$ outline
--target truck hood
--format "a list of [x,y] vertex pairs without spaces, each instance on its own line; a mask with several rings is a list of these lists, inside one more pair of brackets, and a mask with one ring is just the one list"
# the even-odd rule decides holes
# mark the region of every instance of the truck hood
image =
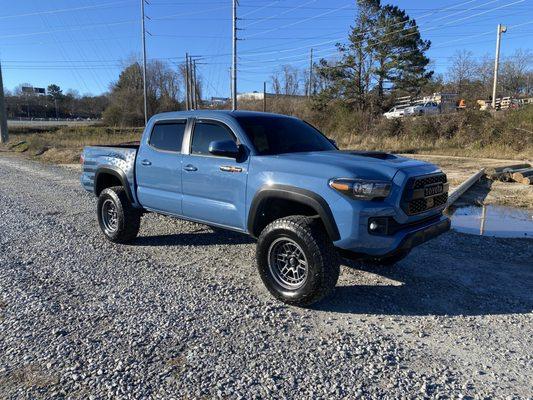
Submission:
[[404,171],[406,175],[410,175],[409,170],[416,170],[418,174],[430,173],[439,170],[436,166],[426,162],[382,152],[370,151],[366,152],[360,151],[322,151],[316,152],[287,153],[276,156],[283,165],[305,168],[308,163],[308,173],[317,174],[325,174],[330,175],[335,171],[337,175],[345,172],[345,177],[359,177],[369,179],[387,179],[392,180],[398,171]]

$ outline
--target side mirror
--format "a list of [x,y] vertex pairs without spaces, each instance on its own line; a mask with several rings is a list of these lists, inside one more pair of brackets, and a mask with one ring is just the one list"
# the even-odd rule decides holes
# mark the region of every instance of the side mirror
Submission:
[[212,141],[209,146],[209,153],[216,156],[220,156],[233,158],[237,158],[239,154],[239,148],[235,142],[231,140],[225,140],[221,141]]

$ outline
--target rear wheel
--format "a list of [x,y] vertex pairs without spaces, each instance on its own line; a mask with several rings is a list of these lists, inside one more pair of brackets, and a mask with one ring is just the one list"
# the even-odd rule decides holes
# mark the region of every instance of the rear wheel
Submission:
[[135,239],[140,228],[141,211],[133,207],[129,201],[123,187],[115,186],[103,190],[98,198],[97,213],[100,228],[108,240],[117,243],[126,243]]
[[258,268],[262,281],[273,296],[286,303],[301,306],[307,306],[318,301],[331,293],[337,282],[340,269],[339,258],[333,245],[320,222],[316,219],[304,216],[291,216],[274,221],[265,228],[258,239],[257,248],[257,260]]

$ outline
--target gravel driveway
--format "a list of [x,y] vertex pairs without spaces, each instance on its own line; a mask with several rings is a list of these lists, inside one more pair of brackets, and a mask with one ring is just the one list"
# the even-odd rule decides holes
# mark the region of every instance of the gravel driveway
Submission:
[[248,237],[151,214],[144,216],[140,236],[132,246],[110,244],[100,235],[95,218],[95,198],[81,189],[76,172],[59,167],[48,166],[0,153],[0,398],[297,398],[463,398],[533,398],[533,242],[529,239],[494,239],[450,232],[414,250],[412,255],[395,267],[369,269],[355,264],[343,267],[335,295],[311,309],[290,308],[270,298],[260,281],[254,267],[255,244]]

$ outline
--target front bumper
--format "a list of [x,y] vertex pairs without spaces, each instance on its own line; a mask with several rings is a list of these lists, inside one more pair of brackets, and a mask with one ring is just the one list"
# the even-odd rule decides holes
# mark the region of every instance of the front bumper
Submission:
[[410,232],[402,239],[398,248],[384,255],[383,257],[389,257],[401,252],[409,251],[413,248],[430,240],[450,230],[451,224],[450,219],[446,217],[442,217],[439,221],[433,224]]
[[398,253],[409,251],[413,248],[434,238],[450,230],[451,223],[449,218],[442,216],[435,218],[416,226],[408,225],[391,236],[382,236],[370,235],[365,238],[368,240],[378,241],[386,245],[379,248],[373,246],[366,248],[362,246],[354,248],[337,248],[343,257],[360,259],[366,257],[379,257],[381,258],[393,256]]

